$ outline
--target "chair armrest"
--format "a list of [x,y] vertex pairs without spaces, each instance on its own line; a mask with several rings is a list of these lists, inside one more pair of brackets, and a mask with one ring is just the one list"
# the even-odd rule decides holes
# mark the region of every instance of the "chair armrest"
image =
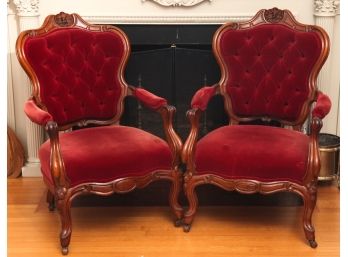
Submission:
[[38,107],[34,101],[35,100],[30,99],[26,101],[24,105],[24,111],[31,121],[40,125],[46,126],[44,125],[46,125],[48,121],[53,121],[53,117],[47,112]]
[[158,110],[159,108],[167,105],[167,100],[161,97],[157,96],[146,90],[141,88],[132,87],[132,95],[139,101],[147,107],[153,110]]
[[195,109],[199,109],[203,111],[205,111],[210,100],[217,92],[217,85],[213,85],[215,86],[209,86],[203,87],[196,92],[191,101],[191,108]]
[[329,97],[323,93],[319,91],[318,94],[315,107],[314,108],[312,111],[312,115],[313,119],[315,117],[322,119],[330,112],[331,106],[331,102]]
[[182,141],[176,133],[173,128],[173,118],[176,111],[175,107],[167,104],[167,100],[161,97],[155,95],[144,89],[135,87],[128,84],[128,95],[133,96],[144,105],[149,108],[157,112],[161,115],[163,122],[163,126],[166,139],[172,153],[173,159],[173,165],[176,169],[179,166],[182,146]]

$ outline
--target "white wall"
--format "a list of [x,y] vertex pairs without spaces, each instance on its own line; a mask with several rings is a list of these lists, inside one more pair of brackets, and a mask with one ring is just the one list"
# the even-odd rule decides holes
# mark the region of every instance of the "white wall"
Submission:
[[[165,7],[151,0],[101,0],[97,1],[75,0],[61,0],[57,1],[47,0],[10,0],[8,6],[8,29],[9,53],[8,88],[8,99],[14,99],[8,103],[9,115],[8,124],[13,127],[29,156],[27,144],[31,133],[26,122],[26,118],[23,111],[23,104],[28,96],[28,82],[15,56],[15,41],[20,30],[24,28],[34,28],[41,24],[47,15],[58,13],[62,11],[69,13],[76,12],[91,22],[106,23],[202,23],[222,23],[237,17],[245,19],[254,15],[259,9],[277,7],[281,9],[288,9],[293,12],[298,20],[303,23],[312,24],[316,22],[314,14],[314,0],[303,0],[299,1],[287,0],[251,0],[247,1],[237,0],[206,0],[199,4],[189,7]],[[330,117],[325,119],[323,131],[335,134],[339,133],[338,122],[339,124],[338,109],[339,83],[339,24],[338,15],[335,22],[334,35],[331,39],[332,43],[331,58],[330,74],[332,78],[327,91],[335,102]],[[25,4],[39,9],[27,10]]]

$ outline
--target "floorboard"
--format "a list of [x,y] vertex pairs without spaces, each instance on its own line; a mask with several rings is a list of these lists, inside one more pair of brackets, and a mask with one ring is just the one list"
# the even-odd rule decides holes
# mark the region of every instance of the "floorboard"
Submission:
[[[318,248],[312,249],[308,246],[303,233],[301,221],[302,215],[302,206],[296,204],[292,206],[256,206],[244,205],[220,206],[203,206],[199,209],[190,233],[185,233],[179,228],[173,227],[171,212],[167,206],[147,206],[139,207],[125,206],[89,206],[85,203],[81,206],[77,205],[72,208],[73,231],[68,255],[76,257],[87,256],[100,257],[106,256],[135,257],[161,257],[168,256],[197,257],[250,256],[273,257],[313,256],[332,257],[339,256],[339,232],[340,228],[339,219],[339,190],[333,185],[324,184],[319,187],[317,206],[314,213],[313,219],[316,230]],[[8,257],[23,256],[50,257],[61,256],[58,237],[60,226],[60,222],[57,212],[49,212],[45,200],[46,189],[41,179],[37,178],[8,179]]]

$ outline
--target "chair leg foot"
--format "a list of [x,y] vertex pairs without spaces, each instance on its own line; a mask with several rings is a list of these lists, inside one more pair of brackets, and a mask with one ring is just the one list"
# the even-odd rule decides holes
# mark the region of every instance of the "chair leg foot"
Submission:
[[304,202],[303,221],[303,226],[306,238],[312,248],[316,248],[318,244],[315,240],[315,231],[314,227],[312,223],[312,215],[316,204],[317,196],[317,192],[315,184],[311,187],[309,189],[308,187],[306,192],[304,192],[303,197]]
[[191,228],[191,224],[183,224],[183,231],[187,233],[189,232]]
[[183,213],[184,211],[178,200],[182,185],[182,176],[180,172],[176,170],[174,170],[172,174],[173,178],[172,184],[169,196],[169,203],[174,215],[175,215],[176,219],[174,222],[175,227],[177,227],[181,226],[181,221],[183,217]]
[[182,219],[178,219],[174,221],[174,226],[177,227],[181,227],[183,222],[183,220]]
[[69,247],[62,247],[62,251],[61,249],[62,253],[62,255],[67,255],[69,251],[68,248]]
[[59,212],[61,220],[61,226],[60,241],[62,252],[63,256],[64,255],[68,254],[68,247],[70,243],[71,235],[72,231],[71,214],[70,208],[71,206],[71,202],[69,198],[69,195],[65,195],[65,197],[57,200],[57,208]]
[[314,240],[308,240],[309,244],[310,244],[311,248],[316,248],[318,245],[316,241]]

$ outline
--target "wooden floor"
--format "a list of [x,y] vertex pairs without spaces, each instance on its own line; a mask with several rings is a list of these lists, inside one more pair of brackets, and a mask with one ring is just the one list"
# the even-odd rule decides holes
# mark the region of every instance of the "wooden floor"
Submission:
[[[317,249],[312,249],[307,245],[301,225],[302,211],[302,206],[281,207],[269,206],[220,206],[200,207],[190,233],[184,233],[181,228],[176,228],[172,225],[171,214],[168,207],[72,207],[73,229],[69,255],[74,257],[87,256],[101,257],[105,256],[136,257],[164,257],[168,256],[183,257],[257,256],[272,257],[317,256],[334,257],[339,256],[339,190],[334,185],[319,186],[317,207],[313,217],[316,230],[317,241],[319,245]],[[8,179],[8,256],[41,256],[46,257],[61,256],[58,237],[60,227],[59,218],[57,212],[48,212],[45,200],[45,187],[41,179],[35,178]]]

